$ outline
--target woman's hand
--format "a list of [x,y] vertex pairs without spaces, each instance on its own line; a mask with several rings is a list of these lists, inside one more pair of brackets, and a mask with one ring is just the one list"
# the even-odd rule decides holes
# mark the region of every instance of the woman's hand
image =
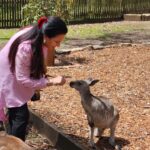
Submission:
[[49,79],[47,80],[49,81],[47,85],[47,86],[56,85],[61,85],[65,84],[66,81],[65,78],[61,76],[57,76],[57,77]]

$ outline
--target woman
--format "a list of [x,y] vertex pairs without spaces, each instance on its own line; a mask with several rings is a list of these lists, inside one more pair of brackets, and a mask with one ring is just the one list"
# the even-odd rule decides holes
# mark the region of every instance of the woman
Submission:
[[4,121],[6,118],[4,112],[4,107],[8,108],[8,119],[10,128],[8,132],[12,135],[16,136],[24,141],[25,140],[26,128],[28,123],[29,117],[29,113],[27,103],[28,100],[30,100],[34,93],[34,91],[48,86],[55,85],[63,85],[65,82],[65,80],[61,75],[51,79],[46,78],[46,69],[45,64],[44,57],[46,57],[47,50],[60,46],[60,44],[63,40],[67,32],[67,28],[65,23],[58,17],[53,17],[45,18],[47,17],[42,17],[38,20],[38,24],[32,27],[26,28],[20,31],[14,35],[0,52],[0,121]]

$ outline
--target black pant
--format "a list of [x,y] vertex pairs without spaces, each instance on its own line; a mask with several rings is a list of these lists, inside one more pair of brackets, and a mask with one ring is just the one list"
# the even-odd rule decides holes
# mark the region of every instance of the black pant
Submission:
[[8,130],[8,134],[15,136],[23,140],[24,141],[25,141],[26,131],[29,119],[29,113],[27,104],[22,105],[24,106],[12,108],[8,108],[9,124]]

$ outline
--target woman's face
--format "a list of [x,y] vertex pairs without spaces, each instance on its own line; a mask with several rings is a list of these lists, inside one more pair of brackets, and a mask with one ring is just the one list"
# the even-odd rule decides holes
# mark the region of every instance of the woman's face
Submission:
[[55,48],[60,46],[60,43],[64,40],[65,36],[65,34],[61,34],[59,35],[58,35],[54,37],[50,38],[46,36],[44,37],[45,43],[44,43],[47,48],[50,48],[55,49]]

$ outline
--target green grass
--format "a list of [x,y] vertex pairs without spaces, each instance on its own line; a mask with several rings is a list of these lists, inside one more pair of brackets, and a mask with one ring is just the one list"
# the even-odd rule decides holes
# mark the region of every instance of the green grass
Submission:
[[141,31],[147,29],[147,28],[150,29],[150,22],[117,22],[111,22],[113,23],[109,23],[93,24],[75,25],[71,25],[67,28],[69,28],[69,31],[66,37],[68,39],[89,39],[102,38],[106,38],[113,34],[114,33],[128,33],[134,31]]
[[17,32],[18,29],[0,29],[0,44],[7,42],[11,37],[13,35]]
[[[88,24],[76,25],[70,25],[68,26],[69,32],[67,33],[66,40],[71,39],[91,39],[106,38],[114,34],[115,33],[129,33],[134,31],[138,31],[143,32],[145,31],[143,30],[150,31],[150,22],[113,22],[111,23]],[[5,43],[6,43],[15,32],[17,32],[18,29],[0,29],[0,44]]]

